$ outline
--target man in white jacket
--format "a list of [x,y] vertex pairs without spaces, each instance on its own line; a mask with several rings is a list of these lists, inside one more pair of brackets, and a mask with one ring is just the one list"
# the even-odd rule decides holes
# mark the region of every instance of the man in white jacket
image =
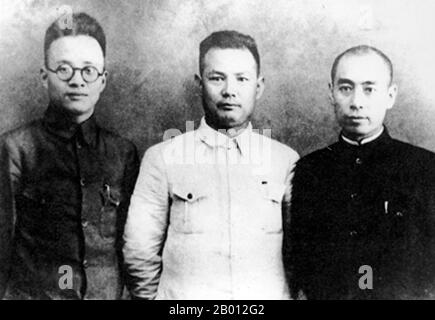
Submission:
[[211,34],[200,43],[200,74],[195,76],[201,88],[205,115],[198,129],[153,146],[145,153],[129,210],[124,236],[125,245],[123,250],[133,298],[148,299],[288,299],[289,295],[285,279],[282,260],[282,204],[289,201],[290,189],[285,187],[291,178],[293,167],[299,156],[294,150],[264,135],[254,132],[250,120],[257,100],[261,97],[264,87],[264,79],[260,73],[260,59],[254,39],[235,31],[220,31]]

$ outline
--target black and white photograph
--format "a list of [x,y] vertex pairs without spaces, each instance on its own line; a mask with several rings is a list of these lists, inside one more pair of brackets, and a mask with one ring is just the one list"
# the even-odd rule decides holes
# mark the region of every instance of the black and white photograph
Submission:
[[268,315],[268,300],[435,300],[435,37],[435,2],[431,0],[125,0],[0,0],[0,300],[183,300],[165,305],[164,315],[185,317]]

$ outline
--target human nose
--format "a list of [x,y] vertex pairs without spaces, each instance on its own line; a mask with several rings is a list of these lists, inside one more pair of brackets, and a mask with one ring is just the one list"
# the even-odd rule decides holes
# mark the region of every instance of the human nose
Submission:
[[228,97],[232,96],[232,97],[236,96],[237,90],[237,85],[235,80],[230,78],[227,78],[222,89],[222,94],[224,97]]
[[84,87],[86,83],[83,78],[82,74],[81,73],[81,69],[77,68],[75,68],[74,70],[73,68],[73,73],[72,77],[68,82],[70,86],[77,87]]
[[364,106],[364,94],[362,90],[360,89],[355,89],[353,93],[351,103],[350,108],[354,110],[362,109]]

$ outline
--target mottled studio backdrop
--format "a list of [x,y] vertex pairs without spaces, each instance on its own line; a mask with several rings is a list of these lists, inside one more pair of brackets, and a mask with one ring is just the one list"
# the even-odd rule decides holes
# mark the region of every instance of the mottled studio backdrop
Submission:
[[435,116],[435,0],[379,0],[375,1],[351,0],[136,0],[121,1],[109,0],[90,1],[0,0],[0,134],[41,115],[47,104],[47,97],[39,80],[44,32],[59,12],[55,9],[68,4],[75,11],[85,11],[97,18],[105,30],[108,42],[107,67],[110,74],[107,87],[96,110],[101,123],[134,141],[141,153],[152,144],[161,141],[165,129],[177,128],[185,132],[185,120],[199,120],[202,112],[199,93],[193,80],[197,67],[199,42],[212,31],[223,29],[235,29],[251,35],[257,40],[262,60],[262,70],[266,78],[266,92],[257,107],[254,123],[256,128],[271,128],[273,136],[304,154],[336,140],[337,130],[328,97],[329,70],[333,59],[337,54],[351,46],[364,43],[377,46],[393,59],[399,91],[396,107],[387,115],[387,123],[393,136],[435,151],[435,136],[433,132]]

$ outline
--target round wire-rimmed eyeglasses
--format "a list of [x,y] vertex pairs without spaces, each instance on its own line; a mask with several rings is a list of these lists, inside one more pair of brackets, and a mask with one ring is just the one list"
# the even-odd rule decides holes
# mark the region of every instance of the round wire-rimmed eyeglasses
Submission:
[[70,81],[74,76],[76,71],[80,71],[82,77],[85,82],[90,83],[95,82],[98,78],[104,74],[104,70],[101,74],[96,67],[90,66],[86,66],[82,68],[74,68],[68,64],[60,64],[55,70],[51,69],[47,66],[46,67],[47,70],[52,72],[56,74],[59,79],[63,81]]

